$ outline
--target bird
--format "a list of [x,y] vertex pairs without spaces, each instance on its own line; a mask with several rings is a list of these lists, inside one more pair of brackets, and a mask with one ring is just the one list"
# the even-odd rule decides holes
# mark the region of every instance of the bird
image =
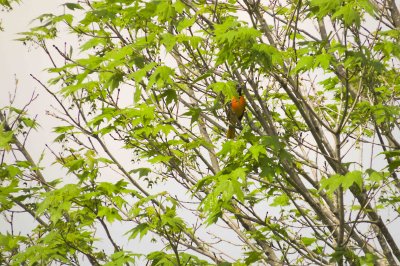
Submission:
[[246,105],[246,101],[244,96],[239,92],[239,97],[233,96],[230,105],[230,113],[228,110],[228,116],[229,124],[227,134],[227,138],[230,139],[234,139],[236,134],[235,129],[236,124],[241,121],[243,117]]

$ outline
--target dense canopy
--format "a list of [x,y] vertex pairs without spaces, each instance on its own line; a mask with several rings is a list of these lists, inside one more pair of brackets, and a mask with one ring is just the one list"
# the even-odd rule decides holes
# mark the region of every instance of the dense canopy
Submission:
[[[40,160],[31,157],[26,141],[32,130],[39,130],[34,115],[27,112],[27,107],[3,106],[0,115],[0,207],[5,225],[0,231],[0,264],[5,265],[59,265],[216,265],[328,265],[400,265],[399,217],[400,113],[400,78],[399,74],[400,42],[400,14],[395,0],[313,0],[275,1],[246,0],[232,1],[204,0],[84,0],[64,4],[61,14],[44,14],[37,19],[35,26],[18,37],[23,43],[40,48],[49,59],[50,80],[41,80],[33,75],[32,80],[51,96],[58,105],[57,109],[47,106],[49,118],[58,120],[59,126],[54,128],[55,140],[49,142],[43,156],[58,165],[62,176],[47,176]],[[231,101],[240,94],[247,100],[243,120],[232,119]],[[13,229],[19,218],[31,220],[27,234]],[[236,136],[230,140],[226,135],[229,125],[235,129]],[[1,1],[2,5],[12,7],[10,1]]]

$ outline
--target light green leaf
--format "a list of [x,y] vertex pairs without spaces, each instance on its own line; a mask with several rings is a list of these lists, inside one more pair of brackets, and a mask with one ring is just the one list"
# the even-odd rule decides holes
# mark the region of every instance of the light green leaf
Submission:
[[289,205],[289,201],[290,201],[289,197],[285,194],[283,194],[274,198],[273,203],[272,203],[269,205],[274,207],[278,206],[283,206],[281,207]]
[[264,155],[266,154],[266,150],[264,146],[256,144],[256,145],[251,146],[249,149],[249,150],[251,153],[253,158],[257,161],[258,161],[259,157],[262,153]]
[[293,72],[297,73],[299,72],[303,72],[312,69],[314,66],[314,57],[312,56],[302,56],[297,63],[297,64],[293,70]]
[[316,242],[316,239],[315,238],[305,237],[301,237],[301,239],[302,243],[306,246],[309,246]]
[[2,149],[7,150],[7,151],[11,149],[10,143],[12,142],[13,136],[13,132],[11,131],[5,131],[4,126],[4,124],[0,124],[0,149]]
[[363,181],[362,176],[362,172],[360,171],[353,171],[348,173],[347,173],[343,179],[343,187],[345,190],[347,189],[355,183],[356,184],[357,184],[360,189],[362,189]]
[[172,157],[170,156],[158,155],[148,160],[148,162],[154,164],[158,163],[162,163],[166,162],[165,163],[169,162],[169,161]]

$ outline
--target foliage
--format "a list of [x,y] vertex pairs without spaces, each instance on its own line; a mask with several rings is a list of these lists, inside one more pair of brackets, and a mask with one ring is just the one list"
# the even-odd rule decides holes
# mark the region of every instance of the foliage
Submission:
[[[25,140],[38,125],[26,110],[8,106],[2,108],[0,130],[0,209],[12,229],[22,212],[34,220],[28,234],[21,234],[5,229],[0,234],[0,263],[6,265],[82,264],[105,265],[142,264],[155,265],[248,265],[253,263],[276,265],[323,265],[331,263],[355,265],[400,265],[400,251],[395,228],[399,226],[400,104],[399,68],[400,46],[400,16],[395,1],[344,0],[274,1],[99,0],[65,3],[63,14],[44,14],[37,19],[37,26],[21,34],[20,41],[34,44],[45,52],[51,63],[48,70],[54,77],[46,83],[34,78],[59,104],[59,113],[53,116],[62,123],[54,129],[55,139],[45,157],[53,156],[63,178],[46,177],[41,158],[37,161],[30,156]],[[225,139],[230,100],[239,90],[245,95],[247,103],[245,118],[236,129],[239,134],[235,140]],[[140,253],[130,247],[142,242],[155,246],[155,251]],[[67,34],[75,38],[63,48],[56,43]],[[115,228],[126,228],[123,237],[112,232]]]

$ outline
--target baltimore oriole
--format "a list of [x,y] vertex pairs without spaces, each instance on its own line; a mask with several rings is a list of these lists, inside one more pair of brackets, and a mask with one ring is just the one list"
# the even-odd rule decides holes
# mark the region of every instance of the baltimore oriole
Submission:
[[235,136],[235,127],[236,125],[243,117],[246,104],[246,101],[243,95],[238,96],[240,97],[235,97],[235,96],[232,98],[230,106],[231,110],[230,114],[228,114],[229,125],[227,133],[227,138],[232,140]]

